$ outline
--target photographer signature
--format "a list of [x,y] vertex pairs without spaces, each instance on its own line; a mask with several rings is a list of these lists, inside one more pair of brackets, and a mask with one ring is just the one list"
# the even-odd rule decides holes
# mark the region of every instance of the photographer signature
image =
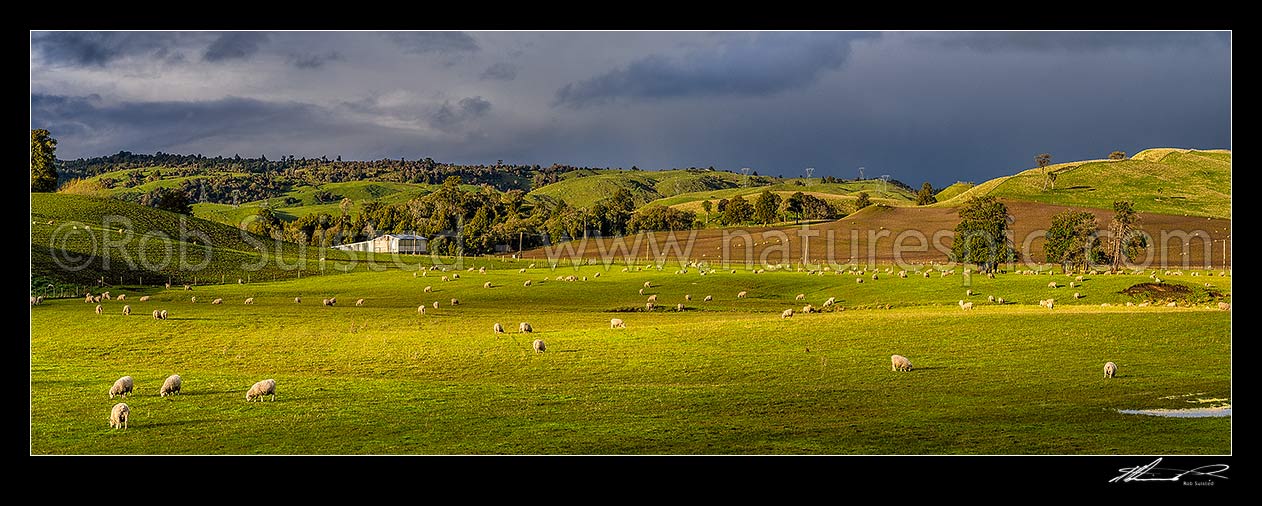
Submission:
[[[1177,481],[1186,475],[1192,474],[1202,476],[1209,476],[1226,479],[1228,478],[1217,474],[1230,468],[1225,464],[1213,464],[1202,466],[1189,470],[1185,470],[1155,467],[1163,460],[1159,458],[1151,463],[1144,466],[1121,468],[1122,474],[1110,480],[1110,483],[1118,482],[1145,481]],[[1160,476],[1168,473],[1176,473],[1169,477]]]

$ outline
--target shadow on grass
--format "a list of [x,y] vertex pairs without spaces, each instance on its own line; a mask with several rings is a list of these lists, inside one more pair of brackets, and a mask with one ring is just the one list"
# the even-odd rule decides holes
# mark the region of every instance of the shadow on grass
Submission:
[[[189,420],[169,421],[165,421],[153,423],[145,423],[141,427],[147,428],[168,427],[173,427],[190,425],[208,423],[214,421],[207,419],[202,419],[198,420]],[[137,424],[129,422],[129,428],[135,428]]]

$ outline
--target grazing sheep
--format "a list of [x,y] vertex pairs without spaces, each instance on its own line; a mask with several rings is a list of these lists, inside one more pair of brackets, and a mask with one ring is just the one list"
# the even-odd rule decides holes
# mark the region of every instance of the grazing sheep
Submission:
[[541,339],[535,339],[532,344],[533,349],[537,353],[541,353],[546,351],[546,347],[544,341]]
[[908,277],[907,273],[905,270],[901,270],[897,273],[900,278],[904,278],[904,279]]
[[996,301],[997,304],[1003,305],[1005,302],[1003,298],[997,298]]
[[911,371],[913,368],[912,364],[906,357],[896,354],[891,356],[892,370],[895,371]]
[[101,302],[101,297],[99,296],[93,296],[91,302],[93,303],[97,303]]
[[856,284],[861,284],[865,281],[861,278],[856,278]]
[[1147,307],[1151,304],[1147,301],[1146,301],[1137,305],[1137,307]]
[[988,302],[993,303],[997,300],[996,299],[993,295],[989,295],[988,298]]
[[217,298],[213,300],[212,300],[211,304],[214,305],[218,305],[222,304],[223,299],[221,298]]
[[795,298],[796,301],[800,301],[805,299],[805,294],[800,294],[797,294]]
[[438,301],[434,301],[432,305],[432,306],[434,309],[438,309],[439,307],[439,303]]
[[420,314],[425,314],[425,306],[423,305],[419,306],[418,305],[417,313]]
[[1166,303],[1166,307],[1177,307],[1177,303],[1172,301],[1167,304]]
[[815,311],[814,307],[810,304],[804,305],[801,311],[802,313],[809,314],[815,312]]
[[150,296],[146,295],[147,296],[143,296],[138,299],[142,302],[145,302],[150,300]]
[[1101,307],[1109,307],[1112,305],[1108,303],[1103,303],[1102,302]]
[[252,305],[254,302],[254,298],[252,297],[245,299],[243,303],[247,305]]
[[1217,306],[1219,310],[1226,311],[1230,310],[1231,305],[1229,303],[1223,302],[1218,302]]
[[160,311],[160,317],[163,321],[164,320],[168,319],[168,315],[167,310],[164,309]]
[[101,298],[104,300],[111,300],[110,292],[106,291],[101,294]]
[[256,383],[246,392],[246,401],[252,401],[257,398],[262,403],[262,397],[269,395],[274,403],[275,397],[275,385],[276,383],[274,379],[266,379]]
[[161,318],[160,313],[158,310],[154,310],[152,313],[153,318],[156,320],[160,320]]
[[185,291],[190,291],[192,290],[191,285],[187,284],[186,284],[182,286],[184,286]]
[[831,297],[825,301],[822,306],[823,307],[828,307],[832,305],[836,302],[835,297]]
[[97,314],[102,314],[103,312],[103,306],[101,305],[97,305],[95,308],[96,315]]
[[737,298],[745,298],[747,295],[747,291],[742,291],[737,294]]
[[126,299],[126,294],[121,294],[117,296],[115,300],[121,301]]
[[793,316],[794,312],[792,308],[783,311],[781,316],[783,320],[784,319],[790,318]]
[[1049,288],[1058,288],[1058,286],[1056,282],[1054,281],[1050,282],[1049,282],[1047,286]]
[[441,281],[446,282],[448,281],[448,277],[446,276],[442,276]]
[[454,298],[452,298],[450,302],[451,305],[456,306],[454,305],[459,305],[459,303],[458,299]]
[[878,280],[878,274],[874,272],[871,277],[872,280]]
[[657,294],[653,294],[655,295],[650,295],[647,299],[648,302],[656,302],[657,300]]
[[191,303],[195,303],[197,302],[197,298],[196,296],[192,296],[190,300],[191,300]]
[[356,307],[361,307],[364,305],[365,299],[361,298],[359,300],[358,298],[355,304]]
[[453,281],[455,279],[460,279],[460,275],[457,273],[453,273],[452,277]]
[[690,294],[686,294],[685,296],[685,300],[687,301],[691,301],[692,300],[692,296]]
[[495,323],[493,327],[494,333],[499,334],[505,333],[505,329],[504,328],[499,322]]
[[646,281],[643,286],[645,287],[643,288],[652,288],[651,281]]
[[639,295],[643,296],[644,294],[644,289],[642,288],[638,290]]
[[1049,310],[1054,309],[1054,299],[1049,299],[1047,300],[1047,304],[1046,306]]
[[295,296],[294,301],[296,304],[300,304],[301,303],[301,299],[300,297],[296,297]]
[[681,312],[684,310],[684,306],[682,303],[678,303],[680,304],[677,304],[676,309],[677,312]]
[[704,302],[708,302],[713,300],[713,299],[712,295],[707,295],[703,300]]
[[423,290],[424,293],[431,293],[432,291],[432,286],[426,286]]
[[1073,296],[1075,299],[1079,299],[1083,297],[1082,296],[1079,292],[1075,292],[1073,295]]
[[181,377],[177,374],[173,374],[166,379],[160,389],[160,396],[163,397],[174,394],[179,393],[181,389],[182,381]]
[[1130,307],[1134,306],[1134,303],[1130,302],[1126,302],[1125,306]]
[[995,277],[995,274],[992,272],[988,272],[987,274],[987,278],[992,279],[996,278]]
[[966,290],[966,296],[971,296],[973,295],[973,291],[971,289],[967,289],[969,290]]
[[931,278],[930,273],[929,271],[925,271],[923,274],[923,277],[927,278]]
[[492,288],[492,283],[488,281],[489,282],[484,283],[484,288]]
[[524,287],[529,287],[532,285],[532,281],[530,280],[526,280],[523,284]]
[[1079,282],[1083,282],[1084,278],[1080,275],[1075,277],[1074,281]]
[[651,312],[654,308],[655,307],[653,303],[648,301],[645,305],[646,311],[650,311]]
[[526,322],[521,322],[519,325],[519,332],[526,333],[532,333],[533,330],[530,324]]
[[326,298],[322,300],[322,304],[325,306],[333,306],[334,302],[332,299]]
[[1069,284],[1069,287],[1071,288],[1075,288],[1079,285],[1075,282],[1071,281]]
[[598,272],[594,274],[594,277],[600,277],[601,273],[599,272]]
[[111,429],[119,428],[126,429],[128,421],[130,410],[127,404],[121,402],[112,407],[109,419],[109,424]]
[[525,268],[521,268],[520,270],[519,268],[519,273],[525,273],[526,271],[526,269]]
[[1110,361],[1105,364],[1104,369],[1104,374],[1105,378],[1111,378],[1115,377],[1117,370],[1117,365],[1113,362]]
[[127,393],[132,392],[134,384],[132,376],[123,376],[114,382],[108,393],[110,398],[112,399],[117,395],[125,398]]
[[610,329],[617,328],[627,328],[625,323],[622,319],[614,318],[610,320]]
[[962,300],[961,299],[958,303],[958,304],[962,310],[972,310],[973,308],[973,303],[971,302],[966,302]]
[[131,314],[131,310],[130,305],[125,305],[123,308],[123,312],[124,316],[128,316]]

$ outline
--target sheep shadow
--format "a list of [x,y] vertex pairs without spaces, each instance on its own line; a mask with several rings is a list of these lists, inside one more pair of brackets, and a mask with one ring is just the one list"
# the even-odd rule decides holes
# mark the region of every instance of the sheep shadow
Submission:
[[[200,419],[198,420],[189,420],[167,421],[152,423],[145,423],[143,426],[147,428],[165,427],[170,426],[175,427],[189,425],[202,424],[212,422],[212,420],[206,419]],[[135,426],[135,423],[130,423],[130,419],[129,421],[130,425]]]
[[913,371],[933,370],[944,369],[949,369],[944,366],[931,366],[925,367],[917,366],[913,366]]
[[569,349],[565,350],[556,350],[555,353],[574,353],[582,351],[582,349]]

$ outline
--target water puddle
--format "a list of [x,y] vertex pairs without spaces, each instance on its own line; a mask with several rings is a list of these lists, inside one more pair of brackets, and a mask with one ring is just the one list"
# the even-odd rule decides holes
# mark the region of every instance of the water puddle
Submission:
[[1118,410],[1120,413],[1167,417],[1184,418],[1217,417],[1227,417],[1231,416],[1231,405],[1226,405],[1217,407],[1205,408],[1175,409],[1126,410],[1122,409]]

